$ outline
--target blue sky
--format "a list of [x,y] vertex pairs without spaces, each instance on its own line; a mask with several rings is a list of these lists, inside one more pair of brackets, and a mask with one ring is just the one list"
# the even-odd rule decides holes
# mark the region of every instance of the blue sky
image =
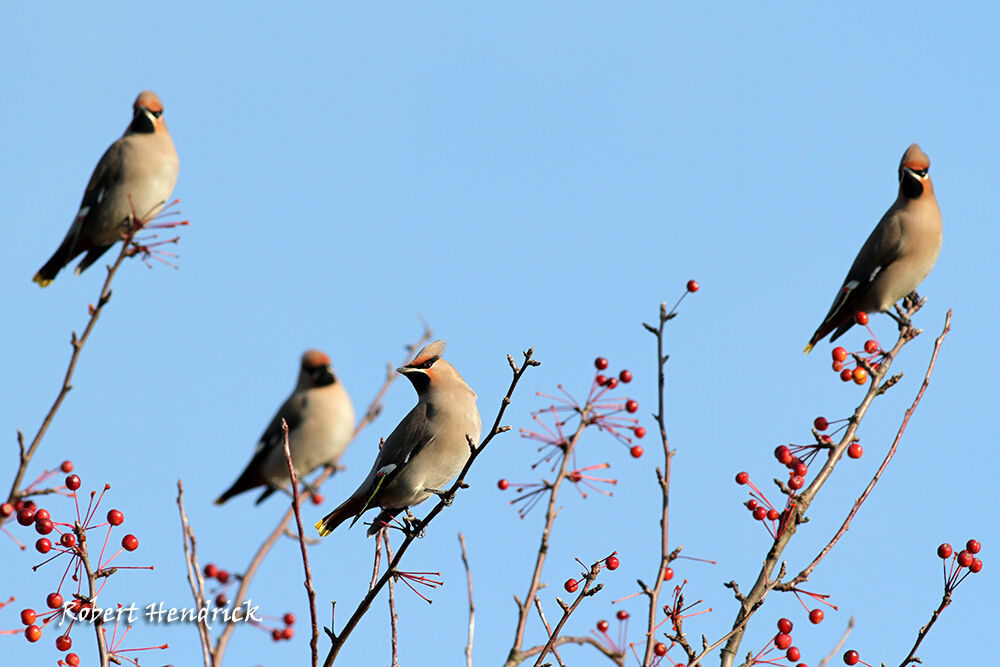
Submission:
[[[995,294],[998,273],[991,196],[995,189],[998,8],[989,2],[934,9],[903,3],[840,6],[548,3],[272,7],[120,4],[112,8],[5,6],[0,16],[5,102],[0,108],[0,170],[9,242],[0,245],[0,271],[10,314],[0,336],[0,372],[11,389],[0,405],[0,424],[10,438],[0,478],[15,459],[15,428],[33,433],[54,395],[69,355],[69,330],[81,328],[103,276],[99,265],[77,278],[66,272],[42,292],[29,279],[62,239],[96,159],[127,125],[132,99],[144,87],[159,92],[182,164],[175,194],[192,225],[183,232],[178,270],[128,263],[80,363],[72,391],[34,461],[33,474],[71,457],[86,485],[112,484],[111,498],[142,543],[131,562],[157,567],[115,576],[103,596],[188,605],[173,487],[182,477],[202,557],[238,572],[285,507],[278,497],[258,508],[242,496],[221,508],[210,505],[247,461],[258,436],[293,384],[298,356],[309,346],[326,350],[360,411],[426,319],[449,344],[448,357],[478,393],[484,422],[492,419],[509,377],[504,356],[533,345],[543,365],[526,378],[506,421],[521,428],[558,382],[584,393],[598,353],[636,374],[631,389],[648,428],[655,392],[652,338],[640,328],[693,277],[703,285],[669,327],[668,419],[675,456],[671,542],[718,565],[678,564],[689,597],[715,609],[687,625],[693,637],[722,635],[736,611],[723,581],[752,582],[769,540],[748,520],[733,475],[744,468],[761,481],[781,473],[770,454],[776,445],[806,440],[814,416],[846,417],[862,395],[829,372],[829,345],[801,354],[861,243],[895,196],[898,157],[915,140],[927,151],[945,226],[942,257],[920,290],[929,300],[917,323],[926,331],[897,362],[905,380],[878,404],[860,431],[866,457],[839,468],[786,555],[792,570],[811,560],[871,476],[916,390],[948,307],[956,314],[936,374],[892,466],[837,549],[817,571],[808,589],[831,593],[841,610],[812,628],[793,599],[773,599],[746,637],[742,652],[762,647],[780,614],[793,614],[805,663],[815,664],[837,640],[850,614],[859,622],[849,642],[869,663],[900,661],[941,596],[937,543],[981,539],[986,568],[963,586],[919,653],[927,664],[975,662],[981,649],[966,638],[988,636],[997,587],[990,555],[997,535],[996,487],[977,473],[997,466],[990,408],[998,399]],[[508,652],[516,618],[510,596],[524,594],[542,516],[518,520],[495,479],[532,480],[533,444],[510,434],[496,441],[472,471],[472,487],[409,554],[410,567],[444,574],[432,607],[401,590],[400,647],[403,664],[458,664],[465,643],[465,590],[455,534],[465,531],[477,585],[477,663],[494,664]],[[569,632],[582,635],[655,566],[658,504],[651,454],[633,462],[622,447],[594,434],[582,445],[619,480],[614,499],[565,493],[545,579],[556,585],[585,561],[618,549],[623,565],[571,621]],[[370,569],[370,544],[358,529],[337,532],[311,551],[322,616],[332,598],[346,614],[363,592]],[[286,540],[263,566],[251,593],[268,613],[307,616],[296,545]],[[368,469],[376,446],[414,402],[411,388],[399,382],[389,392],[383,417],[346,453],[345,472],[324,488],[329,506],[350,492]],[[18,602],[0,611],[0,628],[17,627],[16,610],[54,586],[58,568],[28,569],[38,559],[8,544],[0,594]],[[290,644],[240,628],[226,664],[300,664],[309,651],[302,619]],[[134,647],[169,642],[170,650],[147,664],[192,664],[201,659],[193,627],[138,624],[129,639]],[[345,648],[344,664],[388,664],[387,615],[381,599]],[[15,663],[56,663],[50,634],[36,647],[15,636],[3,640]],[[565,650],[573,665],[603,664],[591,650]],[[439,635],[448,653],[428,658],[425,638]],[[89,636],[73,632],[82,657],[93,660]],[[887,342],[895,327],[880,315],[873,328]],[[554,584],[542,597],[554,615]],[[309,507],[307,524],[326,510]]]

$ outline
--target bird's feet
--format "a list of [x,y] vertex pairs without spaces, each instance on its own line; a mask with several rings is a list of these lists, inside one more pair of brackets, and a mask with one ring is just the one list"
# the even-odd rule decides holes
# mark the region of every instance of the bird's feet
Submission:
[[426,492],[436,495],[444,502],[445,506],[449,506],[453,503],[455,496],[455,492],[450,490],[442,490],[430,488],[425,488]]

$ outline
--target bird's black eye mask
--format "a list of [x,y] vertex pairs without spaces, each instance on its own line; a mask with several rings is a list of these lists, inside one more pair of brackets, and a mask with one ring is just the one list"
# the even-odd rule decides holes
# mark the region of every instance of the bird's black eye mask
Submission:
[[430,369],[436,361],[437,361],[441,358],[438,356],[434,356],[419,364],[412,364],[408,365],[409,368],[420,369]]

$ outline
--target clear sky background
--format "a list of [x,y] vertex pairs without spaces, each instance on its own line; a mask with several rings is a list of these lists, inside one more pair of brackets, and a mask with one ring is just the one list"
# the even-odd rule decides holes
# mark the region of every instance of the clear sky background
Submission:
[[[793,618],[804,662],[814,666],[838,640],[851,614],[858,620],[849,642],[867,662],[898,664],[942,595],[938,543],[981,539],[985,570],[963,585],[918,654],[929,664],[976,664],[995,627],[997,517],[995,407],[998,397],[996,188],[999,7],[987,1],[933,9],[907,2],[823,7],[800,3],[517,3],[240,5],[177,3],[103,6],[7,4],[0,12],[3,102],[0,106],[0,176],[5,220],[0,266],[7,315],[0,333],[0,430],[6,439],[0,479],[9,484],[16,455],[15,428],[33,434],[55,394],[69,356],[69,331],[81,328],[105,273],[100,263],[78,278],[65,271],[43,292],[30,278],[61,241],[97,158],[128,124],[132,99],[145,87],[159,92],[182,164],[175,194],[192,226],[182,231],[179,270],[128,262],[80,363],[71,391],[28,475],[71,458],[88,489],[111,483],[108,505],[121,508],[141,547],[119,562],[157,567],[113,576],[102,599],[189,606],[174,488],[182,477],[202,559],[238,573],[287,506],[278,495],[257,508],[247,494],[220,508],[210,503],[244,467],[259,435],[294,383],[299,354],[310,346],[328,351],[359,412],[420,330],[421,314],[449,344],[447,356],[477,392],[485,423],[491,421],[510,376],[504,355],[533,346],[543,365],[526,377],[505,422],[521,428],[558,383],[584,394],[598,353],[636,375],[629,389],[649,430],[655,393],[654,339],[641,328],[694,277],[703,285],[669,327],[668,422],[675,458],[670,541],[718,565],[677,562],[689,598],[715,610],[686,624],[692,638],[723,635],[736,613],[726,580],[749,587],[771,540],[739,504],[747,498],[732,476],[745,468],[760,482],[785,474],[770,456],[775,445],[807,441],[814,416],[847,417],[863,393],[829,371],[829,344],[801,353],[865,237],[895,197],[897,160],[914,140],[926,149],[945,224],[941,259],[920,290],[929,300],[916,322],[926,331],[898,360],[903,382],[878,403],[860,430],[865,458],[839,466],[786,555],[790,570],[798,571],[828,539],[879,463],[919,383],[948,307],[956,314],[935,375],[894,462],[841,543],[807,584],[841,608],[813,627],[794,598],[774,595],[749,630],[740,654],[763,647],[781,614]],[[400,589],[400,661],[407,665],[461,664],[468,609],[456,533],[467,536],[477,599],[476,665],[499,665],[510,647],[516,618],[512,595],[524,596],[543,518],[539,509],[522,522],[494,484],[499,477],[530,482],[536,447],[514,433],[498,438],[472,471],[471,486],[406,556],[408,569],[440,571],[446,582],[430,605]],[[584,463],[608,462],[619,483],[612,499],[565,490],[541,595],[551,619],[560,582],[615,548],[623,564],[575,615],[566,632],[582,635],[655,570],[659,509],[653,438],[643,459],[595,432],[580,445]],[[250,628],[236,631],[226,665],[304,664],[308,655],[305,595],[296,543],[285,539],[264,564],[250,592],[266,614],[297,613],[296,638],[279,644]],[[310,551],[323,622],[337,599],[338,629],[367,587],[372,544],[357,527],[338,531]],[[305,509],[309,525],[355,488],[384,437],[415,401],[407,382],[390,389],[383,416],[345,455],[347,470],[325,486],[326,506]],[[0,612],[0,628],[17,628],[20,607],[39,606],[63,570],[58,564],[30,572],[38,557],[3,538],[0,596],[18,599]],[[194,626],[138,624],[127,641],[130,646],[171,645],[141,663],[191,665],[202,660]],[[389,664],[388,617],[382,597],[347,644],[344,665]],[[56,664],[53,632],[35,646],[18,636],[0,638],[9,664]],[[591,649],[566,647],[561,653],[573,665],[608,664]],[[90,634],[72,633],[86,666],[96,661]],[[893,322],[879,315],[872,324],[885,343],[895,338]],[[65,519],[72,505],[64,499],[45,503]],[[866,336],[853,330],[844,341],[857,350]],[[543,636],[532,618],[528,642]]]

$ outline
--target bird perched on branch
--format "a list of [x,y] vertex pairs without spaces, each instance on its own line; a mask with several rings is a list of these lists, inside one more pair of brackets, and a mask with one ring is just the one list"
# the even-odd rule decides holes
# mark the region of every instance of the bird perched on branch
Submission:
[[942,220],[929,174],[930,160],[917,144],[911,144],[904,153],[898,169],[899,191],[895,202],[883,216],[858,253],[828,313],[803,352],[809,353],[814,345],[832,331],[831,343],[853,326],[857,312],[889,312],[895,302],[914,291],[935,265],[942,245]]
[[59,271],[82,252],[87,253],[74,271],[77,275],[90,266],[114,244],[122,239],[132,217],[147,221],[155,217],[166,203],[176,183],[179,167],[178,157],[163,117],[163,105],[155,93],[147,90],[140,93],[133,104],[133,118],[124,134],[108,148],[98,163],[85,190],[79,209],[64,239],[53,255],[34,276],[33,281],[44,287],[50,284]]
[[336,461],[346,448],[352,436],[354,427],[354,411],[350,398],[332,370],[329,356],[318,350],[308,350],[302,355],[299,375],[294,391],[280,408],[261,437],[252,458],[237,480],[215,502],[220,505],[237,494],[262,486],[267,487],[255,503],[260,503],[278,489],[289,485],[288,469],[283,446],[282,419],[288,424],[289,448],[296,474],[301,478],[323,465]]
[[349,517],[355,523],[365,511],[378,507],[383,508],[368,530],[368,536],[376,535],[400,511],[422,502],[435,492],[440,492],[463,468],[471,453],[469,441],[478,445],[481,428],[481,418],[476,405],[477,395],[466,383],[454,367],[441,358],[446,343],[440,340],[428,344],[406,365],[395,369],[412,382],[418,396],[417,405],[409,412],[384,442],[368,475],[351,497],[315,525],[321,536],[326,536]]

